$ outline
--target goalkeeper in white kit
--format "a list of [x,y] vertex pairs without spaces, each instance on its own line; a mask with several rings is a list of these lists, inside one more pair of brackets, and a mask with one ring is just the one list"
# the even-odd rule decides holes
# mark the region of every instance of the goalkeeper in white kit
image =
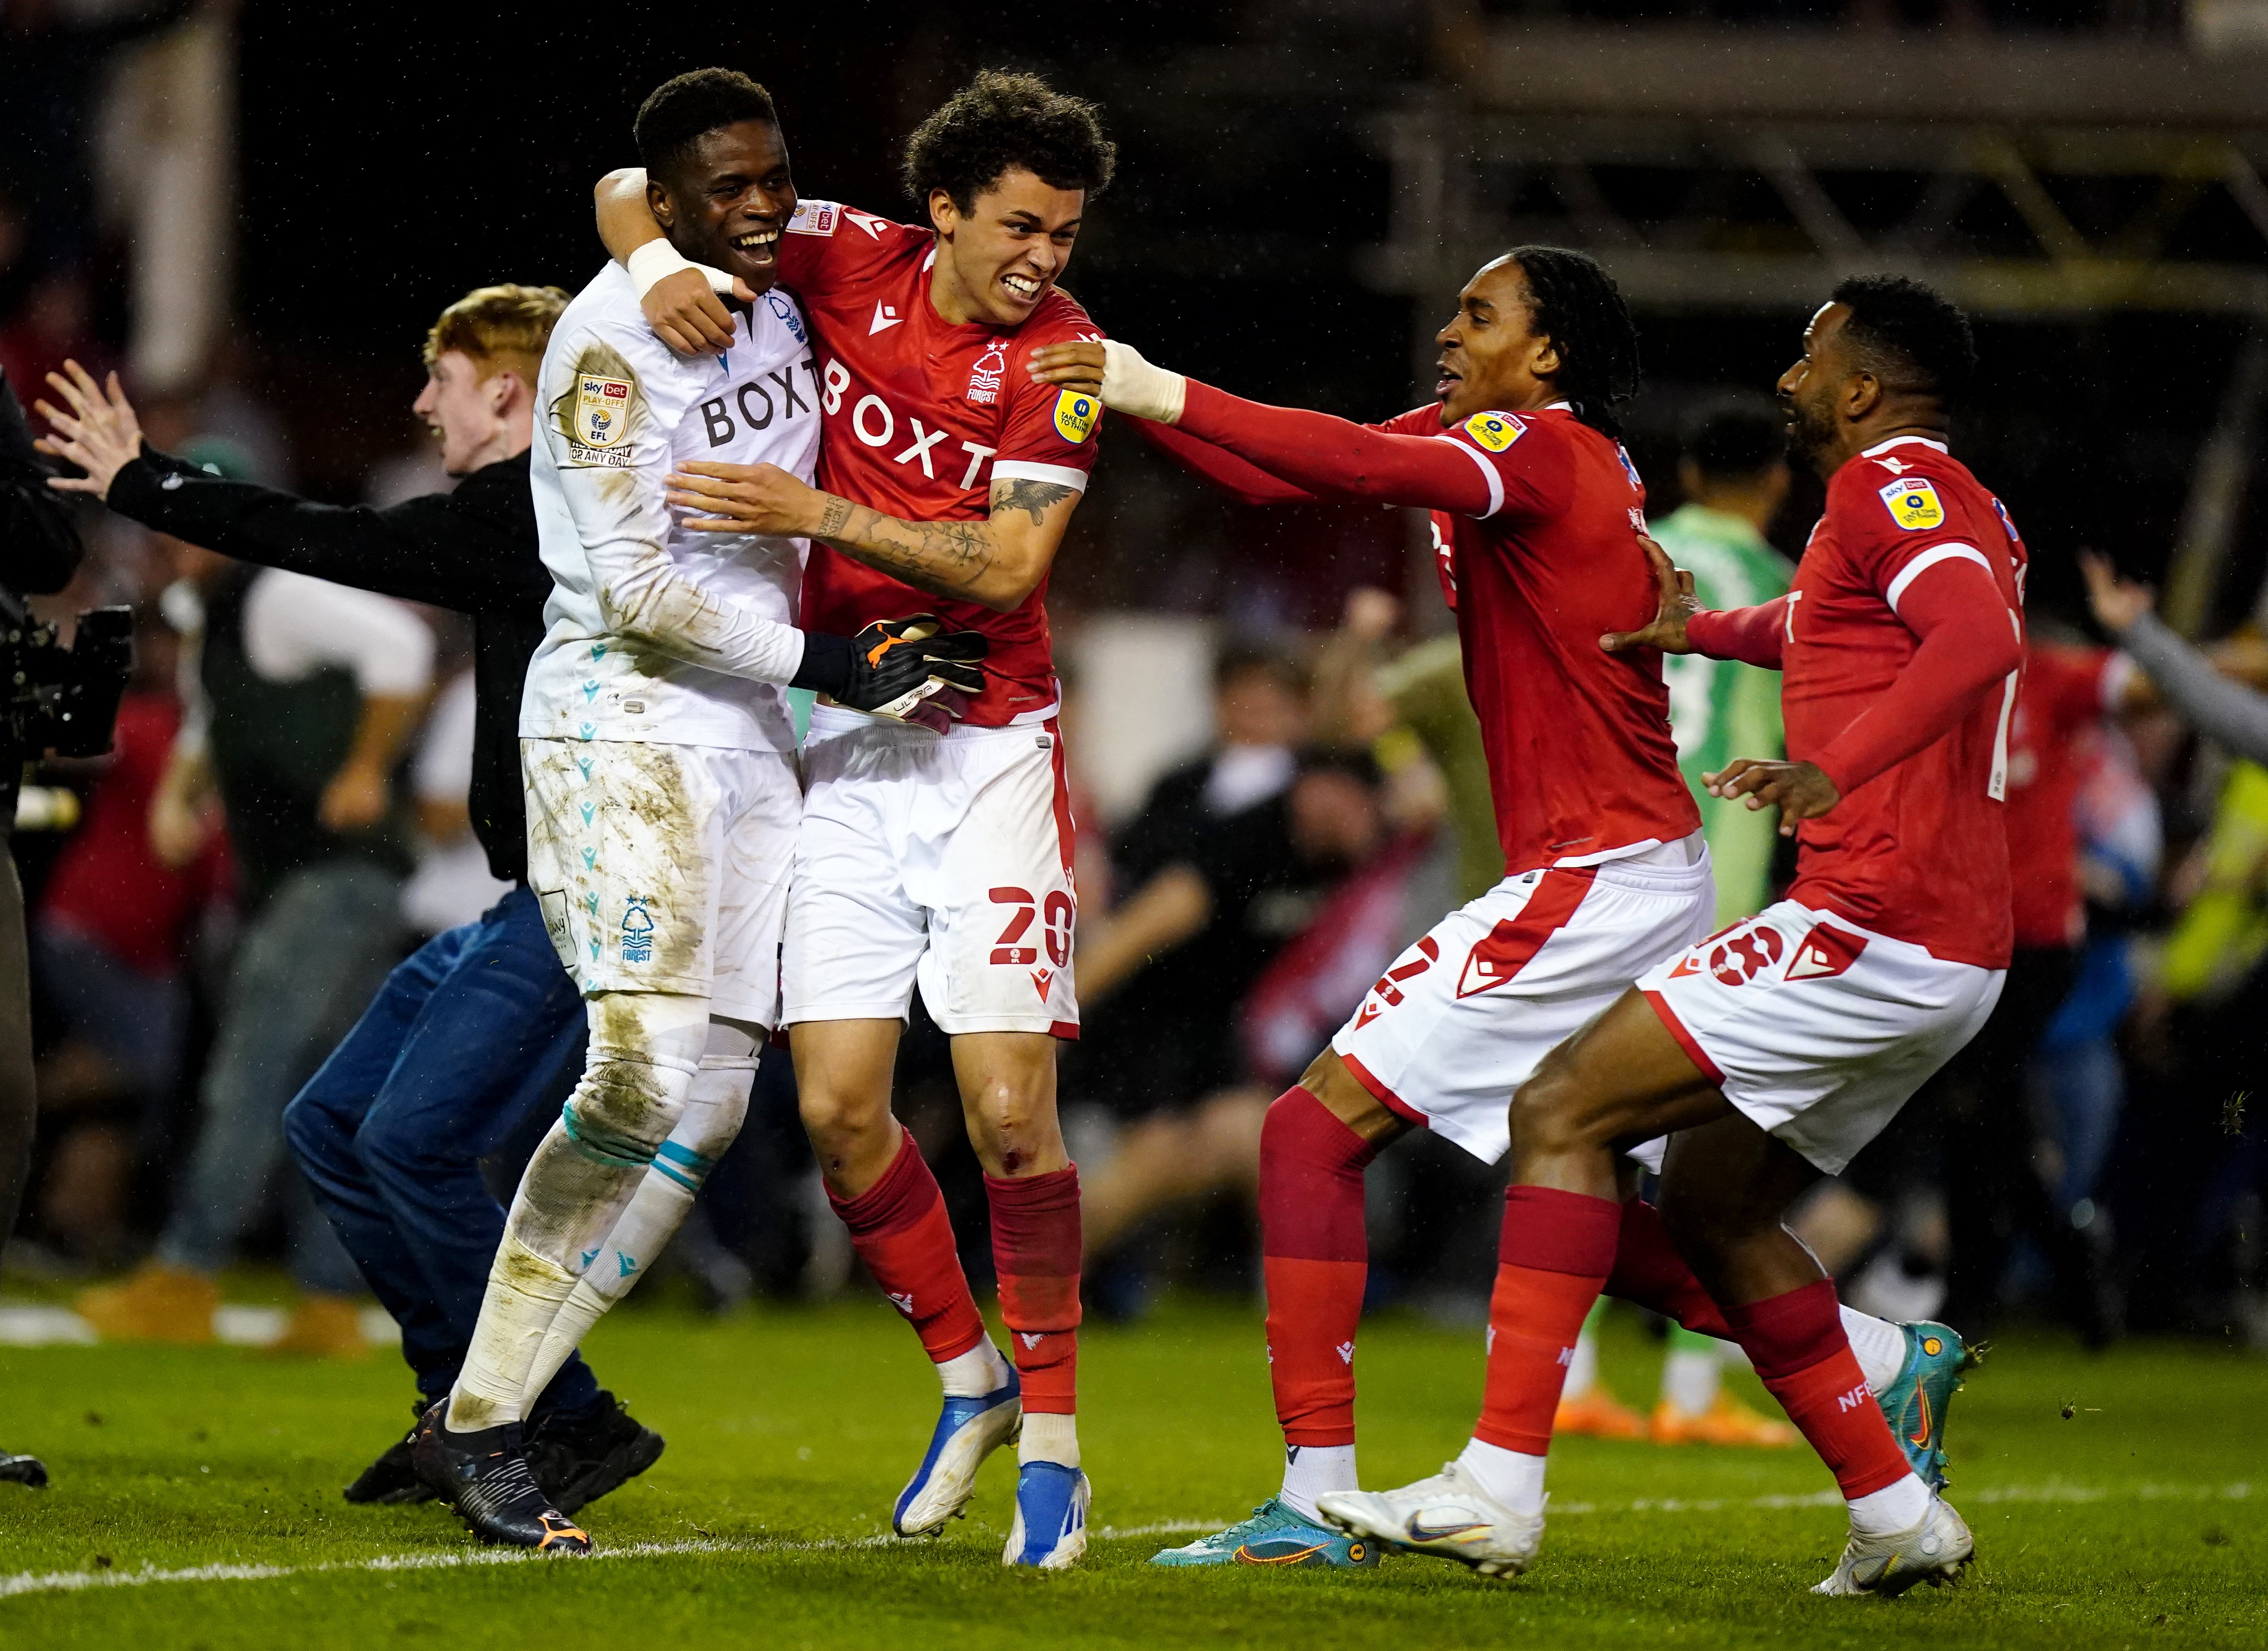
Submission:
[[797,202],[776,119],[762,91],[672,86],[647,100],[636,125],[656,213],[668,234],[656,252],[724,269],[754,290],[726,350],[684,359],[656,341],[640,310],[633,274],[610,263],[567,307],[541,363],[531,475],[542,556],[555,579],[545,638],[531,662],[519,723],[529,819],[529,875],[553,942],[590,1006],[590,1045],[583,1079],[526,1169],[512,1205],[469,1352],[454,1390],[421,1419],[413,1454],[419,1475],[484,1539],[556,1553],[587,1553],[589,1537],[551,1506],[527,1468],[519,1427],[528,1405],[588,1327],[659,1253],[743,1117],[759,1049],[777,1020],[784,894],[802,798],[784,688],[808,687],[858,710],[943,725],[982,684],[983,636],[935,631],[926,615],[872,625],[857,638],[803,632],[794,625],[805,540],[687,531],[665,502],[665,476],[688,459],[774,464],[808,481],[820,444],[815,365],[801,313],[773,283],[779,236]]

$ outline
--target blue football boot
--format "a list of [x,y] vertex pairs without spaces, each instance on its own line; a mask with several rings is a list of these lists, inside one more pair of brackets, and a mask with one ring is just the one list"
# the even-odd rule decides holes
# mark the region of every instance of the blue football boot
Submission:
[[1272,1498],[1257,1507],[1248,1519],[1182,1547],[1163,1550],[1151,1559],[1152,1565],[1177,1567],[1239,1565],[1365,1569],[1377,1566],[1380,1553],[1374,1543],[1334,1529],[1305,1516],[1279,1498]]
[[1003,1554],[1003,1566],[1064,1570],[1077,1564],[1085,1554],[1087,1540],[1086,1523],[1091,1498],[1091,1483],[1080,1470],[1043,1461],[1032,1461],[1020,1465],[1014,1519]]
[[1983,1343],[1970,1349],[1950,1326],[1924,1320],[1900,1326],[1907,1344],[1904,1362],[1896,1379],[1877,1396],[1878,1403],[1913,1471],[1933,1492],[1941,1490],[1948,1482],[1947,1459],[1942,1442],[1950,1399],[1962,1386],[1962,1375],[1982,1362],[1987,1349]]
[[892,1524],[898,1536],[909,1537],[934,1534],[952,1518],[961,1517],[973,1493],[978,1468],[992,1451],[1017,1439],[1021,1424],[1019,1380],[1012,1367],[1005,1385],[978,1397],[946,1397],[925,1456],[895,1505]]

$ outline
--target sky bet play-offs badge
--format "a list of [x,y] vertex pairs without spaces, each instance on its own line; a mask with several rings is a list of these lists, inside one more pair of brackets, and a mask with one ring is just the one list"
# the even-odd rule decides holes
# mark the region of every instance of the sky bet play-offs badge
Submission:
[[1879,490],[1879,494],[1897,526],[1904,531],[1939,527],[1945,520],[1945,512],[1931,483],[1918,478],[1892,483]]
[[627,381],[584,374],[578,378],[574,425],[577,439],[588,447],[608,448],[620,440],[627,429],[631,385]]
[[1466,421],[1463,427],[1467,434],[1484,449],[1491,453],[1501,453],[1513,445],[1524,432],[1525,425],[1512,415],[1491,411],[1474,415]]
[[1073,444],[1083,443],[1092,431],[1100,410],[1100,401],[1092,394],[1065,390],[1060,393],[1054,412],[1054,425],[1064,439]]

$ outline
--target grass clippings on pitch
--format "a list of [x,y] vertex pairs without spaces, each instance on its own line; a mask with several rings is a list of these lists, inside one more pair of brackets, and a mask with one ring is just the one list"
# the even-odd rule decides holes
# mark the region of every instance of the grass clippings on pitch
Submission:
[[[1955,1404],[1953,1498],[1978,1534],[1981,1560],[1964,1586],[1889,1602],[1809,1597],[1841,1544],[1843,1521],[1825,1474],[1807,1452],[1734,1452],[1566,1441],[1555,1451],[1553,1519],[1539,1568],[1518,1582],[1485,1584],[1441,1562],[1391,1557],[1373,1574],[1156,1570],[1142,1562],[1182,1530],[1239,1516],[1274,1487],[1278,1451],[1255,1318],[1205,1305],[1174,1305],[1140,1329],[1090,1330],[1083,1344],[1083,1447],[1097,1490],[1091,1558],[1079,1574],[1045,1577],[1000,1569],[1013,1474],[1005,1455],[988,1465],[970,1519],[933,1543],[888,1538],[886,1514],[934,1418],[934,1388],[902,1322],[879,1302],[705,1322],[663,1306],[623,1311],[593,1338],[599,1375],[671,1441],[656,1470],[585,1514],[603,1560],[534,1561],[480,1550],[440,1508],[350,1508],[337,1491],[408,1419],[409,1382],[390,1354],[352,1367],[278,1363],[239,1350],[71,1347],[0,1350],[7,1445],[45,1456],[57,1483],[43,1494],[0,1485],[0,1646],[251,1647],[646,1647],[1357,1646],[1747,1647],[2248,1647],[2268,1645],[2268,1368],[2257,1357],[2145,1344],[2095,1360],[2041,1338],[2006,1345]],[[1480,1382],[1480,1338],[1389,1317],[1367,1327],[1361,1350],[1365,1480],[1382,1485],[1435,1470],[1469,1430]],[[1629,1324],[1609,1325],[1607,1378],[1631,1401],[1651,1395],[1660,1352]]]

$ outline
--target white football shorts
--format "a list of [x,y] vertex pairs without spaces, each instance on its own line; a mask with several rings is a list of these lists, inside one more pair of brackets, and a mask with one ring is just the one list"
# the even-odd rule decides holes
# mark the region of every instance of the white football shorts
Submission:
[[944,737],[917,726],[823,705],[815,708],[804,751],[806,792],[784,948],[784,1021],[904,1018],[917,982],[930,1015],[945,1033],[1036,1032],[1076,1038],[1079,1020],[1071,969],[1076,905],[1071,867],[1073,839],[1059,729],[1054,720],[990,728],[957,726]]
[[792,755],[765,750],[630,741],[524,738],[520,748],[528,801],[529,876],[555,947],[584,995],[637,991],[708,997],[712,1014],[770,1028],[777,1024],[780,943],[802,796]]
[[1828,1175],[1836,1175],[1884,1128],[1906,1100],[1980,1029],[1996,1005],[2006,972],[1940,959],[1917,945],[1869,932],[1832,913],[1784,900],[1660,963],[1638,981],[1665,1024],[1734,1106]]
[[1549,1051],[1611,1005],[1643,971],[1705,935],[1714,918],[1714,878],[1697,832],[1684,841],[1639,857],[1577,867],[1557,866],[1514,875],[1447,917],[1395,962],[1331,1043],[1351,1073],[1383,1104],[1410,1123],[1427,1125],[1484,1162],[1493,1163],[1508,1151],[1510,1097]]

